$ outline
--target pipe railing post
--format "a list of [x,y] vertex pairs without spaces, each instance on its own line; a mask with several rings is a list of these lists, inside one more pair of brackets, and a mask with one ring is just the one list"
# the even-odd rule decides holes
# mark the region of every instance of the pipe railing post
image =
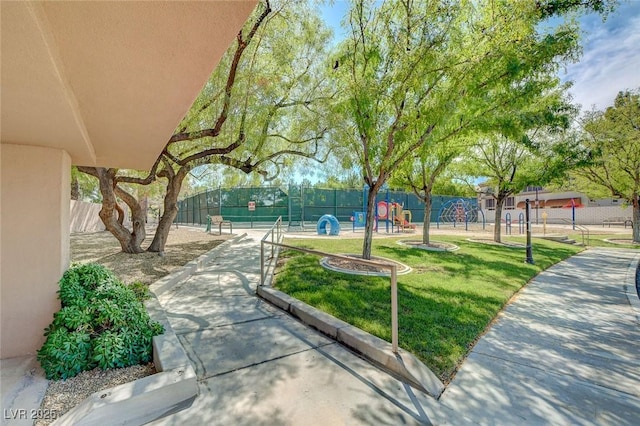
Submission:
[[260,252],[260,286],[264,285],[264,240],[261,241]]
[[391,265],[391,296],[392,324],[392,350],[394,353],[398,353],[398,311],[397,288],[397,269],[396,265]]

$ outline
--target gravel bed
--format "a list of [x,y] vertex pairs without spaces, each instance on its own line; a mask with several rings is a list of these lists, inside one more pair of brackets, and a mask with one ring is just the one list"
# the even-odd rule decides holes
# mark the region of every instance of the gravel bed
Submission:
[[[205,233],[203,229],[188,227],[172,228],[167,241],[164,256],[153,253],[130,254],[122,253],[118,241],[108,232],[71,234],[71,263],[82,263],[95,262],[110,268],[125,283],[140,281],[149,285],[232,237],[230,234],[216,235]],[[40,408],[43,412],[55,414],[52,419],[38,419],[34,424],[40,426],[48,425],[95,392],[135,380],[156,373],[155,366],[151,363],[147,365],[139,365],[118,369],[105,370],[95,369],[83,372],[77,376],[66,380],[50,381]],[[149,245],[153,237],[153,229],[148,229],[143,248]]]
[[34,426],[44,426],[48,425],[95,392],[122,384],[157,373],[154,366],[151,362],[146,365],[138,365],[120,369],[102,370],[97,368],[92,370],[83,372],[72,378],[50,382],[41,405],[41,412],[53,414],[51,419],[39,419],[34,422]]

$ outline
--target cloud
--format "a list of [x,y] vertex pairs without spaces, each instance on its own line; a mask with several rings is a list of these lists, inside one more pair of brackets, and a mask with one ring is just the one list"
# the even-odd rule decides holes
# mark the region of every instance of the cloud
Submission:
[[584,52],[580,62],[576,64],[569,65],[565,74],[561,75],[562,80],[572,80],[574,84],[570,91],[575,101],[583,106],[583,110],[590,109],[593,105],[598,109],[603,109],[612,104],[617,93],[622,90],[640,87],[640,1],[622,4],[616,14],[612,15],[604,24],[598,16],[589,16],[582,19],[581,23],[586,35],[584,39]]

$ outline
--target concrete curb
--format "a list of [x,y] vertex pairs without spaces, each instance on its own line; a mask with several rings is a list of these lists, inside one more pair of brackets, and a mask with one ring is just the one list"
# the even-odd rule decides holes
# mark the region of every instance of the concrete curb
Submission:
[[259,296],[305,323],[360,354],[365,358],[386,371],[417,389],[430,395],[437,399],[446,388],[433,372],[412,354],[400,349],[397,354],[393,352],[391,344],[379,338],[334,317],[271,287],[259,286],[256,292]]
[[[348,269],[332,265],[329,262],[329,257],[324,257],[320,259],[320,265],[324,268],[333,271],[351,275],[375,276],[390,277],[390,271],[380,272],[364,271]],[[372,256],[370,259],[374,261],[379,260],[392,262],[397,265],[397,275],[404,275],[411,272],[412,268],[401,262],[385,258]],[[350,254],[340,253],[341,256],[353,256]]]
[[153,337],[153,360],[158,373],[127,383],[94,393],[54,422],[53,425],[97,425],[112,424],[141,425],[189,407],[198,394],[197,377],[187,355],[172,328],[156,296],[169,290],[178,283],[203,267],[227,246],[244,238],[246,233],[224,242],[208,252],[189,262],[181,269],[157,281],[149,286],[153,297],[144,303],[151,318],[164,326],[166,333]]
[[640,261],[640,254],[636,255],[635,259],[631,261],[626,272],[623,285],[626,295],[637,320],[640,322],[640,296],[638,293],[636,286],[636,271],[639,265]]

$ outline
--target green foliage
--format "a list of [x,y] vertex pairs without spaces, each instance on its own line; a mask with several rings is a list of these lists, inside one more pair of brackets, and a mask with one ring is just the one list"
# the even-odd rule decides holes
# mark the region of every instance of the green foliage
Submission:
[[[326,50],[331,34],[312,6],[306,2],[289,1],[273,5],[265,20],[257,27],[254,35],[250,38],[251,30],[265,10],[266,2],[260,2],[242,30],[243,43],[236,39],[225,54],[176,130],[176,134],[189,134],[169,144],[168,150],[181,157],[210,150],[221,150],[235,142],[233,149],[192,162],[194,166],[209,164],[220,166],[213,169],[208,185],[256,185],[261,183],[261,176],[245,176],[249,166],[266,173],[271,178],[292,166],[291,156],[322,158],[326,152],[323,141],[329,125],[328,110],[335,88],[327,80]],[[218,129],[214,132],[198,133],[207,129]],[[246,50],[240,49],[247,40]],[[238,169],[229,171],[229,166]]]
[[109,282],[118,281],[113,273],[103,266],[95,263],[88,263],[71,268],[64,273],[59,283],[60,288],[58,293],[63,307],[80,303],[81,300],[86,300],[88,295],[97,288],[99,284]]
[[71,332],[65,327],[59,327],[54,329],[49,328],[46,342],[38,352],[38,360],[45,372],[48,379],[65,379],[76,375],[83,371],[90,370],[96,366],[91,357],[92,350],[90,340],[90,334],[86,332],[75,331]]
[[[604,11],[596,1],[583,5],[571,1],[525,2],[505,2],[460,0],[454,2],[389,0],[380,4],[359,0],[353,2],[347,19],[351,33],[339,47],[336,76],[341,92],[340,111],[348,120],[343,137],[351,146],[371,194],[370,199],[408,160],[410,173],[413,165],[424,165],[425,173],[416,174],[419,179],[434,180],[447,163],[459,154],[458,138],[499,126],[502,132],[513,138],[536,126],[535,120],[566,122],[567,115],[529,113],[529,106],[560,86],[556,73],[559,67],[579,56],[579,29],[575,21],[567,19],[552,28],[544,28],[545,19],[550,16],[562,17],[569,12],[588,10]],[[372,225],[365,227],[363,257],[370,257]],[[444,147],[440,160],[435,162],[433,148]],[[372,218],[374,205],[373,201],[367,205],[368,216]],[[434,184],[419,184],[420,193]]]
[[56,329],[61,328],[65,328],[72,331],[83,331],[87,332],[91,329],[90,325],[92,321],[91,310],[88,306],[71,305],[64,307],[59,311],[54,314],[53,327]]
[[129,287],[134,293],[138,301],[143,302],[151,297],[151,293],[147,284],[143,283],[140,281],[134,281],[128,285]]
[[596,111],[589,112],[583,122],[584,134],[582,142],[584,146],[591,154],[592,162],[576,172],[577,182],[579,188],[594,197],[607,193],[612,196],[624,199],[627,204],[633,206],[633,238],[635,242],[640,242],[640,87],[634,91],[621,92],[615,97],[614,105],[608,108],[604,112]]
[[586,13],[590,12],[594,12],[602,14],[604,18],[616,8],[618,1],[616,0],[544,0],[542,1],[537,1],[536,5],[542,17],[554,17],[569,12],[582,11]]
[[59,294],[63,307],[54,314],[54,320],[45,330],[46,341],[38,352],[38,359],[49,379],[65,379],[96,367],[104,369],[124,367],[149,362],[152,356],[152,337],[165,331],[159,323],[151,321],[141,301],[148,293],[148,288],[140,283],[136,283],[130,288],[117,279],[113,273],[101,265],[93,264],[86,264],[70,268],[61,278]]
[[93,340],[92,344],[93,354],[93,359],[101,369],[118,368],[124,367],[126,366],[124,361],[126,350],[123,338],[119,333],[115,333],[109,330],[107,330]]

